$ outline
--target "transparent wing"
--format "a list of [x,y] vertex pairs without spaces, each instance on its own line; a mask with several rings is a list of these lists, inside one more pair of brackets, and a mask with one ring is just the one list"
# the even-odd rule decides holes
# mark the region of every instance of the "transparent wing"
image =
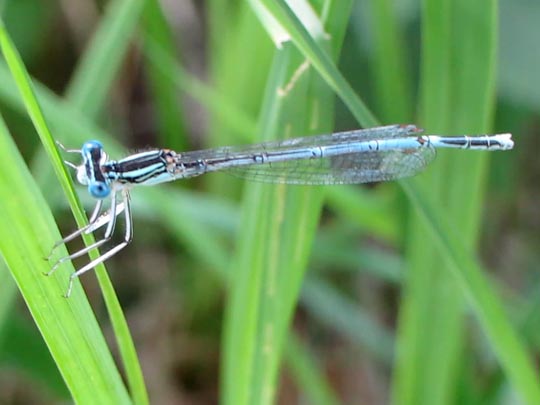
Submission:
[[262,151],[270,151],[289,150],[295,148],[302,148],[317,145],[332,145],[349,144],[357,142],[364,142],[374,140],[380,140],[407,137],[413,135],[417,135],[424,131],[412,124],[408,125],[392,125],[320,135],[300,137],[277,141],[272,141],[249,145],[237,146],[232,146],[187,152],[182,156],[202,159],[215,157],[217,155],[225,155],[232,156],[243,153],[254,153]]
[[211,171],[224,171],[238,177],[264,182],[298,184],[354,184],[390,180],[413,175],[423,169],[435,157],[435,150],[429,146],[380,149],[369,141],[382,141],[392,139],[405,139],[422,131],[413,125],[392,125],[381,127],[323,135],[306,137],[242,146],[227,147],[182,153],[178,155],[176,163],[178,170],[177,177],[188,177],[202,174]]
[[226,172],[238,177],[263,182],[313,185],[348,184],[366,183],[392,180],[412,176],[424,169],[434,158],[436,154],[434,148],[420,148],[420,149],[371,152],[364,152],[333,157],[329,158],[294,160],[265,164],[240,166],[228,168]]
[[319,146],[354,144],[354,143],[405,137],[418,134],[423,131],[414,125],[391,125],[385,126],[320,135],[294,138],[278,141],[273,141],[247,145],[219,147],[217,148],[185,152],[181,153],[181,159],[184,161],[207,160],[218,158],[228,158],[233,159],[238,156],[259,153],[263,151],[270,152],[283,151]]

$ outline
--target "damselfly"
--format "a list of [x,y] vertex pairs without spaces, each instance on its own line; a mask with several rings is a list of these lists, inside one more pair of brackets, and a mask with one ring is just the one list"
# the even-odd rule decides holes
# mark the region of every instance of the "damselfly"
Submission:
[[[123,241],[71,274],[66,297],[71,294],[74,279],[113,256],[130,243],[133,233],[129,190],[135,185],[150,185],[197,176],[208,172],[225,171],[243,178],[266,182],[309,185],[324,184],[356,184],[392,180],[415,175],[435,158],[435,148],[452,148],[486,150],[509,150],[514,146],[510,134],[446,137],[431,135],[420,135],[422,130],[413,125],[392,125],[380,127],[236,147],[227,147],[180,153],[167,149],[150,150],[128,156],[120,160],[110,160],[99,141],[88,141],[78,150],[63,150],[81,154],[82,162],[79,166],[69,162],[65,163],[76,170],[78,182],[88,187],[88,191],[97,201],[88,224],[55,244],[52,251],[83,234],[89,234],[106,225],[103,238],[91,245],[56,261],[47,275],[52,274],[63,263],[86,254],[111,240],[118,215],[124,214],[125,232]],[[110,208],[102,213],[103,201],[110,198]]]

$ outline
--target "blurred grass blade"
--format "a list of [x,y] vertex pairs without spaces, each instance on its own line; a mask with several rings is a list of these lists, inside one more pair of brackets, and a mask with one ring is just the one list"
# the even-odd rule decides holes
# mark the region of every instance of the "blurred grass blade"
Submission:
[[0,347],[5,336],[4,332],[4,328],[6,324],[6,320],[11,311],[17,295],[17,287],[10,275],[7,265],[1,257],[0,268]]
[[109,91],[113,80],[122,62],[144,5],[145,0],[112,0],[108,2],[104,17],[100,20],[100,24],[90,43],[80,61],[72,80],[66,93],[66,97],[72,102],[74,107],[84,112],[89,118],[94,119],[101,109]]
[[398,222],[398,212],[394,209],[395,205],[396,193],[392,192],[388,193],[381,190],[376,194],[367,189],[351,186],[341,186],[339,187],[333,187],[328,190],[326,204],[330,209],[357,226],[361,230],[366,233],[389,243],[396,243],[400,238],[400,230]]
[[[146,67],[148,74],[149,85],[152,93],[158,127],[158,138],[161,144],[175,150],[186,150],[187,129],[182,111],[182,104],[174,83],[174,77],[162,69],[162,58],[146,57]],[[176,52],[173,36],[158,0],[146,0],[143,15],[143,37],[145,53],[148,46],[148,39],[156,42],[167,57],[172,59]]]
[[144,51],[148,60],[159,61],[154,67],[160,76],[166,77],[168,82],[174,86],[170,90],[185,92],[207,110],[219,118],[221,125],[221,131],[225,130],[233,132],[247,143],[252,139],[256,130],[255,120],[238,107],[228,98],[217,92],[211,87],[207,85],[184,69],[160,43],[148,33],[145,37]]
[[313,354],[309,352],[296,335],[291,332],[288,337],[285,347],[285,360],[288,367],[296,380],[301,391],[307,402],[305,403],[321,405],[338,405],[340,402],[336,394],[332,390],[324,376],[319,372],[322,368]]
[[374,79],[375,99],[378,115],[383,123],[401,123],[410,122],[414,106],[409,58],[410,60],[410,45],[403,40],[405,36],[396,16],[396,2],[391,0],[372,0],[368,2],[371,9],[370,27],[374,37],[374,52],[372,74]]
[[365,127],[372,127],[378,125],[378,121],[352,89],[343,76],[339,71],[327,52],[317,45],[315,41],[284,0],[260,0],[260,1],[280,24],[286,30],[297,47],[306,57],[324,79],[336,92],[342,99],[349,108],[359,122]]
[[[237,2],[235,8],[221,0],[207,1],[209,17],[210,61],[211,83],[226,106],[234,106],[247,118],[246,122],[256,123],[261,106],[266,82],[274,50],[274,46],[247,2]],[[238,131],[239,127],[233,127],[225,124],[231,121],[229,114],[223,116],[224,108],[220,110],[213,109],[210,118],[210,126],[207,132],[208,136],[206,143],[210,146],[220,146],[255,142],[257,138],[257,126],[251,124],[248,132]],[[241,191],[239,180],[223,182],[219,176],[207,176],[204,180],[207,191],[237,200]]]
[[302,301],[314,318],[318,318],[320,322],[329,326],[345,335],[359,347],[365,348],[366,352],[370,353],[372,357],[379,359],[385,364],[392,364],[394,357],[394,340],[390,332],[379,325],[363,310],[357,305],[353,304],[332,287],[318,279],[313,277],[305,281],[302,291]]
[[[48,262],[43,259],[47,254],[54,242],[60,238],[58,231],[51,232],[55,227],[52,216],[39,190],[35,184],[11,138],[0,116],[0,205],[3,213],[0,217],[0,250],[53,357],[76,403],[129,403],[129,397],[90,307],[76,286],[73,296],[69,301],[62,297],[66,287],[67,273],[60,269],[55,277],[45,278],[42,274],[50,269]],[[0,39],[5,47],[5,37],[0,27]]]
[[498,359],[513,385],[527,403],[533,404],[540,403],[540,388],[538,376],[534,369],[532,361],[515,331],[510,324],[498,297],[494,294],[491,284],[472,255],[465,247],[448,222],[448,217],[438,215],[437,210],[431,209],[434,205],[426,194],[420,194],[419,187],[409,187],[414,181],[402,182],[405,191],[426,224],[432,238],[448,265],[459,282],[462,290],[467,297]]
[[[439,133],[489,133],[494,101],[496,51],[497,47],[497,8],[495,0],[483,0],[475,2],[461,1],[432,0],[423,2],[421,99],[422,123],[430,130]],[[407,255],[410,268],[407,285],[409,290],[404,296],[402,313],[400,319],[400,337],[399,352],[407,355],[398,356],[394,384],[396,398],[406,404],[441,402],[451,403],[456,394],[453,384],[462,367],[460,359],[467,356],[467,348],[466,318],[462,315],[466,304],[462,286],[452,275],[452,270],[433,272],[434,268],[441,268],[441,259],[438,248],[426,234],[430,232],[422,222],[413,221],[407,243]],[[437,161],[424,178],[424,191],[427,187],[446,217],[452,218],[452,227],[460,231],[460,243],[470,251],[474,251],[480,234],[480,220],[484,210],[486,166],[490,154],[440,153]],[[475,271],[465,267],[465,262],[461,268],[462,272]],[[499,358],[504,367],[506,360]],[[481,296],[481,290],[474,295]]]

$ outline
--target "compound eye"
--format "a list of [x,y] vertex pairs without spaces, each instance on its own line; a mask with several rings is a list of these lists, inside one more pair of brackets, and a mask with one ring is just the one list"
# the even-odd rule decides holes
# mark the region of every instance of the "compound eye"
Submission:
[[109,186],[104,182],[96,181],[88,185],[88,190],[91,195],[95,198],[99,199],[103,199],[107,197],[110,193],[111,191]]
[[81,149],[82,152],[84,153],[88,153],[96,149],[101,150],[103,149],[103,145],[98,141],[94,140],[92,140],[84,143]]

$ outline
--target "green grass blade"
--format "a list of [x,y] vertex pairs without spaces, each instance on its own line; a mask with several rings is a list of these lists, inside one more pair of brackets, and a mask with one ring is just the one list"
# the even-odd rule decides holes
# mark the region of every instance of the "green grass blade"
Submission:
[[[242,234],[239,235],[238,250],[229,282],[231,293],[225,328],[224,349],[225,357],[224,372],[223,402],[228,404],[273,403],[277,378],[284,341],[309,257],[311,245],[321,209],[323,193],[320,188],[289,187],[282,185],[249,184],[246,189],[243,204]],[[291,42],[282,42],[276,53],[260,118],[261,140],[275,139],[281,135],[291,136],[309,133],[327,132],[331,129],[332,117],[332,96],[329,89],[291,46]],[[321,43],[326,40],[317,17],[305,2],[304,17],[316,31],[321,33]],[[265,28],[270,31],[278,29],[269,19],[262,18],[262,22],[268,24]],[[256,1],[251,4],[256,9],[261,6]]]
[[[263,301],[265,280],[264,257],[264,245],[258,238],[258,232],[272,233],[271,225],[262,221],[267,214],[257,217],[258,209],[271,210],[272,186],[256,184],[250,186],[246,194],[242,221],[244,230],[238,245],[239,257],[234,261],[238,264],[232,268],[229,284],[229,300],[225,322],[223,379],[222,384],[222,402],[226,404],[246,404],[260,401],[264,403],[271,402],[270,398],[262,399],[256,388],[257,382],[267,378],[268,369],[259,368],[256,372],[255,365],[261,358],[257,347],[271,344],[263,341],[265,337],[260,335],[259,329],[264,315],[261,306]],[[278,53],[269,82],[273,84],[271,94],[282,84],[286,82],[288,69],[289,46]],[[270,119],[260,121],[269,126],[265,128],[266,133],[276,137],[277,124],[276,113],[271,111],[273,102],[267,102],[266,114]],[[276,343],[272,340],[270,358],[275,359]],[[275,319],[268,320],[271,328],[275,328]],[[269,397],[273,397],[272,392],[268,392]]]
[[[66,402],[70,400],[70,393],[60,373],[42,336],[32,320],[21,316],[16,308],[6,320],[5,329],[3,333],[3,340],[0,338],[0,362],[4,368],[16,368],[26,375],[32,378],[36,385],[42,385],[46,386],[48,391],[54,395],[57,402]],[[11,282],[17,291],[16,285],[8,271]]]
[[[463,331],[463,295],[454,278],[448,271],[432,271],[440,268],[441,257],[425,237],[427,231],[416,221],[412,223],[411,233],[406,242],[408,265],[406,289],[402,302],[403,308],[400,314],[398,341],[398,353],[394,379],[394,402],[408,404],[438,402],[451,403],[453,385],[459,365],[459,355],[462,349]],[[424,34],[421,85],[421,108],[424,125],[438,133],[448,133],[451,113],[449,108],[451,103],[450,89],[452,85],[452,77],[449,47],[452,42],[451,1],[442,1],[437,4],[425,2],[423,25]],[[442,193],[442,186],[448,183],[441,179],[445,167],[441,167],[442,153],[426,175],[432,193]],[[433,83],[439,83],[435,89]]]
[[484,276],[485,272],[479,265],[470,252],[463,244],[448,222],[448,218],[439,215],[437,210],[433,210],[434,202],[425,203],[430,200],[427,194],[420,192],[420,187],[412,185],[413,181],[403,182],[404,189],[426,224],[432,238],[452,272],[456,277],[473,310],[502,366],[513,385],[527,403],[534,404],[540,402],[540,389],[538,377],[534,369],[532,361],[515,331],[511,326],[504,310],[488,279]]
[[74,107],[86,113],[90,118],[94,118],[99,112],[103,105],[115,75],[119,68],[129,45],[131,37],[139,20],[145,1],[141,0],[111,0],[108,4],[105,14],[101,20],[98,30],[94,35],[77,68],[75,76],[67,91],[66,96],[72,102]]
[[[80,403],[130,403],[128,395],[96,320],[88,303],[81,295],[76,285],[73,296],[69,301],[62,297],[66,287],[66,274],[60,269],[58,273],[63,277],[57,276],[46,278],[42,274],[50,269],[49,263],[44,259],[54,242],[60,238],[58,231],[52,232],[55,228],[54,221],[41,194],[13,142],[2,119],[0,119],[0,203],[3,214],[0,218],[0,250],[53,357],[75,402]],[[4,32],[0,26],[0,39],[2,46],[6,46]]]
[[[120,67],[130,43],[145,3],[145,0],[114,0],[109,3],[104,16],[100,21],[99,26],[88,47],[82,56],[77,69],[72,77],[66,96],[71,106],[93,120],[102,108],[114,78]],[[148,403],[148,396],[133,340],[130,334],[128,325],[113,287],[108,277],[104,277],[105,271],[99,270],[97,274],[116,339],[132,397],[135,403],[142,404]]]
[[[21,93],[28,112],[45,147],[54,164],[54,167],[65,190],[79,226],[85,223],[85,217],[74,191],[70,178],[59,155],[31,85],[29,77],[16,51],[2,26],[1,37],[2,50]],[[104,293],[105,300],[110,314],[114,330],[119,342],[119,346],[135,401],[139,403],[147,403],[147,397],[142,376],[129,331],[110,281],[102,265],[97,267],[96,272]],[[93,239],[89,234],[82,236],[86,243],[91,243]],[[96,257],[97,251],[90,256]]]
[[11,311],[17,295],[17,287],[10,275],[9,271],[6,265],[3,260],[0,264],[0,347],[4,338],[4,327],[6,323],[6,320],[9,315]]
[[[494,74],[496,39],[496,5],[494,1],[464,2],[430,1],[424,3],[422,79],[421,86],[423,122],[429,129],[443,133],[489,133],[494,95]],[[412,233],[407,240],[410,271],[407,286],[411,289],[405,296],[400,326],[400,351],[409,355],[399,357],[395,396],[403,403],[429,403],[436,402],[451,403],[456,393],[453,384],[461,370],[460,355],[466,348],[465,320],[463,316],[464,298],[460,286],[450,272],[433,272],[433,268],[440,268],[441,257],[425,237],[427,231],[422,223],[413,223]],[[438,203],[453,220],[454,229],[459,229],[461,242],[470,249],[477,244],[480,228],[479,220],[483,211],[484,185],[488,154],[457,154],[441,153],[429,173],[429,189],[437,197]]]

